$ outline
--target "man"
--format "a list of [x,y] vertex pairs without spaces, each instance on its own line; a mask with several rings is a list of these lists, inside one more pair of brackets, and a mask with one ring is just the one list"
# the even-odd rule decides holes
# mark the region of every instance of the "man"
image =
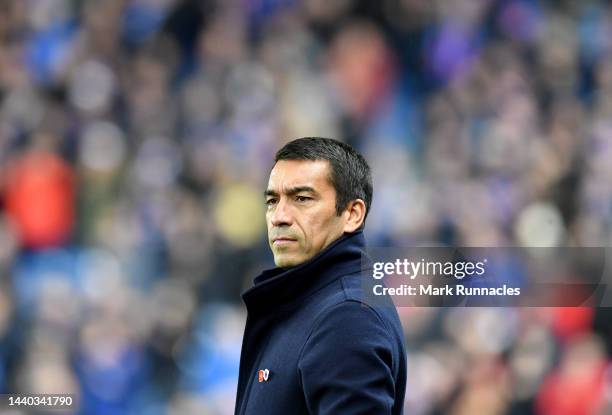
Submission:
[[290,142],[277,152],[265,194],[266,216],[269,242],[277,268],[265,271],[255,279],[254,286],[242,294],[248,313],[242,348],[235,415],[359,414],[368,415],[401,414],[406,384],[406,358],[402,330],[396,310],[390,302],[386,307],[365,304],[361,287],[362,255],[365,244],[362,230],[372,199],[371,172],[364,158],[348,145],[338,141],[322,138],[302,138]]

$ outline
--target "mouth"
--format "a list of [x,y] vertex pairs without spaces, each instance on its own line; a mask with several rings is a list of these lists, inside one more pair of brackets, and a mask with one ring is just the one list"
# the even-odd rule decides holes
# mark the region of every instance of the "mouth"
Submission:
[[291,238],[285,237],[277,237],[279,238],[274,238],[272,243],[273,243],[274,246],[279,246],[286,245],[291,243],[296,242],[296,240]]

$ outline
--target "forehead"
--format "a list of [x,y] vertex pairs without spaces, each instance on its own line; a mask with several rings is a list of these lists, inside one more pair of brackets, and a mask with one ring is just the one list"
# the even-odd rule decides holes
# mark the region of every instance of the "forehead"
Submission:
[[290,188],[302,186],[310,186],[316,189],[321,189],[325,187],[332,187],[329,181],[330,167],[329,162],[325,160],[318,160],[314,161],[308,160],[281,160],[276,163],[271,172],[268,183],[268,188],[281,191],[285,188]]

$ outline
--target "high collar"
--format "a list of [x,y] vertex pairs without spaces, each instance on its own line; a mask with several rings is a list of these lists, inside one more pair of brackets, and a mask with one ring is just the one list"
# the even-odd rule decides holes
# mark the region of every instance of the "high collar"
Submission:
[[262,272],[254,281],[254,286],[243,293],[242,297],[250,314],[271,311],[304,297],[342,276],[359,271],[361,267],[362,256],[365,252],[365,239],[361,230],[349,234],[345,234],[311,259],[304,263],[288,269],[275,268]]

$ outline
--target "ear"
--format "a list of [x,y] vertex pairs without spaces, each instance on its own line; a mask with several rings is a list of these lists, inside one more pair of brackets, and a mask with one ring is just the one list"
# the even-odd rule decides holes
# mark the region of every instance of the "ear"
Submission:
[[366,209],[364,201],[360,199],[357,199],[350,202],[344,212],[346,219],[343,231],[346,233],[351,233],[358,229],[362,224],[365,218]]

